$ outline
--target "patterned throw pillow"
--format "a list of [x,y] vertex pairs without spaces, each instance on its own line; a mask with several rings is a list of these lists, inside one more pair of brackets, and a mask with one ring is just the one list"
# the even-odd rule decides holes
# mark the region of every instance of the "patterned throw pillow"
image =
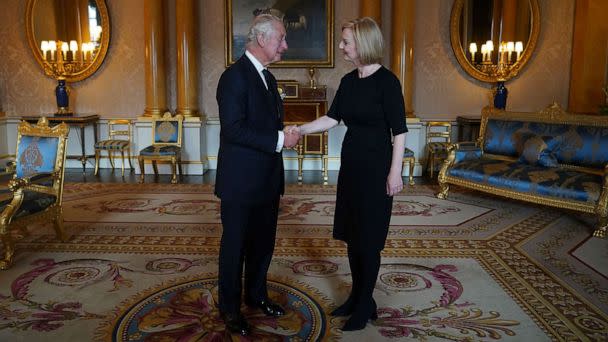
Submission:
[[532,165],[539,165],[547,167],[558,167],[558,162],[553,150],[557,145],[558,139],[548,136],[541,136],[530,134],[522,135],[522,149],[520,152],[519,162],[526,163]]

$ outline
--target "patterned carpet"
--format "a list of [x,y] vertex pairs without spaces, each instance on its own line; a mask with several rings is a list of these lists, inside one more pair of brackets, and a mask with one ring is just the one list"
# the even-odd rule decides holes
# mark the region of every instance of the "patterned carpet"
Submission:
[[[592,238],[592,217],[455,189],[445,201],[434,198],[434,186],[411,186],[395,199],[391,227],[374,296],[379,306],[379,319],[360,332],[342,333],[339,328],[345,320],[325,315],[348,296],[350,274],[343,244],[330,238],[335,196],[335,186],[290,185],[282,201],[275,253],[269,276],[269,294],[288,309],[288,314],[280,319],[269,319],[257,311],[242,307],[254,329],[251,341],[383,341],[387,340],[450,341],[494,341],[608,340],[608,241]],[[29,227],[30,234],[20,241],[14,268],[0,273],[0,341],[213,341],[230,340],[215,308],[217,297],[217,258],[221,226],[219,222],[219,204],[209,185],[67,183],[63,207],[68,231],[73,237],[65,244],[55,239],[51,225]]]

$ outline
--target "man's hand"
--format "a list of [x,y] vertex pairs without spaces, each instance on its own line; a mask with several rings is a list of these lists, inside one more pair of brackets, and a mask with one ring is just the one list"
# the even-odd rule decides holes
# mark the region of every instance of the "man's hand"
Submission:
[[284,129],[284,136],[285,134],[284,143],[284,147],[288,148],[292,148],[297,145],[300,138],[300,132],[298,127],[296,126],[289,126]]

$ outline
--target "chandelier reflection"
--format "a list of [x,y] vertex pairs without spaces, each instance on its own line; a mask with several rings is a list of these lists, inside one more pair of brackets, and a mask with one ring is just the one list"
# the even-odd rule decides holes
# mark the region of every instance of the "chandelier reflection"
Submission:
[[67,76],[77,74],[85,70],[94,62],[99,44],[98,42],[101,35],[101,26],[93,26],[91,33],[91,41],[78,43],[75,39],[68,42],[59,40],[45,40],[41,41],[40,46],[43,69],[45,74],[58,80],[58,84],[55,90],[57,105],[57,111],[54,115],[61,116],[70,116],[72,113],[69,108],[69,89],[66,85],[66,80]]
[[511,41],[499,43],[498,53],[495,60],[493,59],[494,45],[492,39],[485,42],[487,43],[481,45],[480,51],[481,55],[476,58],[476,54],[478,51],[477,43],[473,42],[469,44],[470,61],[473,66],[477,69],[494,77],[497,77],[498,81],[504,81],[515,76],[518,69],[513,67],[519,62],[523,51],[523,42],[519,41],[515,42]]
[[57,41],[42,41],[40,46],[43,58],[44,66],[44,71],[46,75],[51,76],[57,79],[65,79],[66,74],[72,74],[77,73],[85,69],[93,62],[96,49],[96,43],[92,42],[84,42],[79,45],[74,39],[68,42]]

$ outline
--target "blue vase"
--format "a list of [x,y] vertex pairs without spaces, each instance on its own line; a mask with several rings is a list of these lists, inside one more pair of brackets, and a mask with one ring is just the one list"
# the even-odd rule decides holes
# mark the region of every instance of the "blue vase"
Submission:
[[69,96],[68,91],[65,80],[58,80],[58,84],[55,89],[56,100],[58,109],[58,113],[68,113],[69,111]]
[[497,85],[495,92],[494,99],[494,107],[498,109],[503,109],[503,111],[506,107],[508,92],[507,88],[504,86],[504,82],[498,82]]

